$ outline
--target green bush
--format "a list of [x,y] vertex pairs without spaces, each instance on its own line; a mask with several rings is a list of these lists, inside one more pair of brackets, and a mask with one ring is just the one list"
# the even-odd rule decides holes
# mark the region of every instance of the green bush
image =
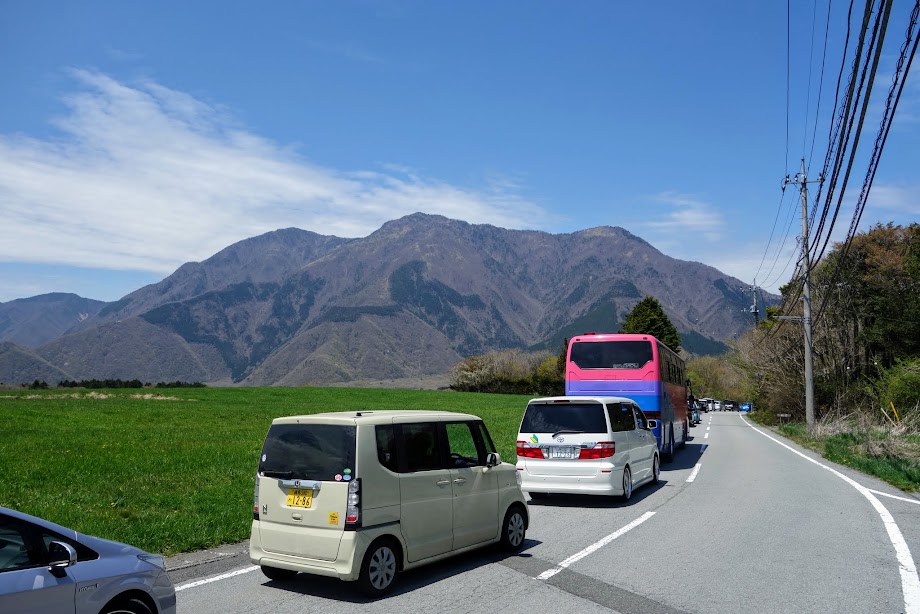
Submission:
[[920,363],[920,359],[913,359],[899,362],[889,369],[884,370],[878,384],[879,399],[886,414],[890,411],[892,403],[902,419],[920,413]]

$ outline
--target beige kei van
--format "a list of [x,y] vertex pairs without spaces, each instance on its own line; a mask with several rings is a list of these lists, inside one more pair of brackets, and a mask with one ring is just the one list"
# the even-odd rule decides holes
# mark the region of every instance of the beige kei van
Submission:
[[272,580],[284,580],[302,572],[357,582],[364,592],[374,597],[389,591],[399,572],[496,542],[512,552],[522,548],[529,520],[515,465],[503,463],[481,418],[466,414],[419,410],[342,412],[280,418],[273,420],[261,451],[256,479],[250,547],[251,560]]

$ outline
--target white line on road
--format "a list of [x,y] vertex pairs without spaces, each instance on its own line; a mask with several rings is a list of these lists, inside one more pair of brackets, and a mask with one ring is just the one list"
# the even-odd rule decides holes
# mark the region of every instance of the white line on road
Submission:
[[690,475],[687,479],[686,482],[693,482],[696,478],[696,477],[699,472],[701,467],[701,463],[698,463]]
[[753,426],[742,417],[743,421],[755,431],[803,458],[830,472],[845,481],[866,497],[881,518],[895,551],[899,566],[905,607],[904,614],[920,614],[920,577],[908,546],[895,520],[881,502],[874,496],[870,490],[842,473],[809,457]]
[[894,499],[911,503],[920,505],[920,500],[906,498],[870,489],[866,489],[870,491],[869,492]]
[[249,566],[206,579],[192,582],[175,587],[176,592],[190,588],[192,588],[243,574],[248,573],[260,569],[260,566]]
[[709,425],[707,428],[707,433],[711,428]]
[[708,431],[706,434],[705,432],[704,439],[708,439],[709,435]]
[[546,571],[537,576],[536,579],[542,580],[546,580],[562,571],[569,566],[594,552],[651,518],[656,513],[651,511],[645,513],[640,517],[622,528],[561,562],[557,566]]

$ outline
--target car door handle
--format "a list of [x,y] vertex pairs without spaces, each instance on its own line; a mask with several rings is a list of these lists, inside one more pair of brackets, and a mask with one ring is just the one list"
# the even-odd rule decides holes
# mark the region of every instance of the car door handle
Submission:
[[441,487],[450,485],[450,480],[440,480],[436,482],[437,485]]
[[464,484],[466,481],[466,479],[462,478],[458,478],[452,481],[455,484]]

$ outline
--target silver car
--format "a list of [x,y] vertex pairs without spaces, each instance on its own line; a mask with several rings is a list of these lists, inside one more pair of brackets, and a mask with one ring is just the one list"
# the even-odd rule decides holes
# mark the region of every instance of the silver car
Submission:
[[74,614],[175,614],[176,600],[174,587],[165,570],[165,562],[162,556],[148,553],[129,545],[84,535],[47,521],[0,506],[0,612],[23,614],[41,613]]

